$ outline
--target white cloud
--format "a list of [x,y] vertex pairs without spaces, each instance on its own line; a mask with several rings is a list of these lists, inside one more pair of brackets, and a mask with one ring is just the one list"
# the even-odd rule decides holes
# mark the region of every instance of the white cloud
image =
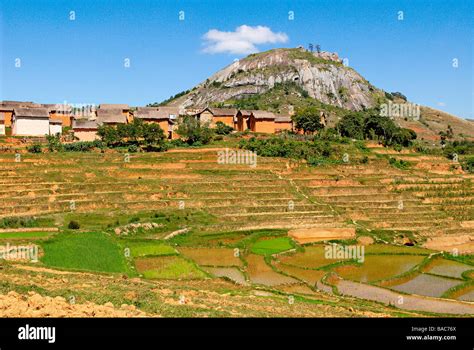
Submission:
[[256,45],[265,44],[284,43],[288,41],[288,36],[284,33],[281,32],[275,33],[268,27],[264,26],[254,26],[240,25],[235,31],[227,32],[214,29],[209,30],[202,38],[205,40],[203,52],[212,54],[219,53],[227,53],[240,55],[254,53],[259,51]]
[[445,107],[446,105],[446,103],[441,101],[437,102],[437,105],[441,107]]

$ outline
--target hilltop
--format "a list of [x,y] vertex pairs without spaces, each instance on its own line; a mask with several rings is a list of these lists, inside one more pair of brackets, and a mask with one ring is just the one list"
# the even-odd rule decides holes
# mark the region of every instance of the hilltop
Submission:
[[[190,90],[182,92],[164,102],[169,105],[196,108],[208,106],[268,110],[279,113],[287,114],[298,108],[313,105],[325,111],[330,125],[334,125],[342,116],[352,112],[378,109],[381,105],[391,103],[405,104],[409,102],[403,94],[386,92],[374,86],[366,79],[352,68],[345,65],[336,53],[324,52],[310,52],[302,48],[280,48],[250,55],[227,66]],[[421,139],[429,141],[439,140],[439,132],[447,130],[450,125],[456,138],[474,138],[474,124],[465,120],[441,111],[421,106],[419,118],[397,118],[397,124],[415,130]]]

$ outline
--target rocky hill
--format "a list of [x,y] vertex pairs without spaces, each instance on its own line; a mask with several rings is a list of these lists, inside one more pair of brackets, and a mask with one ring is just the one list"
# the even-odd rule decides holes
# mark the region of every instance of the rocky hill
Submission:
[[[329,123],[333,124],[344,115],[352,111],[360,111],[379,107],[385,103],[408,103],[401,94],[390,95],[374,86],[352,68],[345,65],[337,54],[325,52],[310,52],[302,48],[283,48],[250,55],[231,64],[188,91],[177,95],[166,103],[170,105],[196,108],[208,106],[232,106],[237,108],[270,110],[279,113],[290,113],[297,108],[309,105],[315,105],[326,111],[329,117]],[[430,141],[439,140],[439,131],[445,131],[450,125],[457,137],[466,138],[474,138],[474,124],[446,113],[429,108],[421,107],[419,118],[398,118],[398,125],[411,128],[418,132],[423,139]]]
[[189,93],[172,102],[186,106],[204,106],[214,103],[242,99],[258,94],[263,94],[281,84],[297,85],[302,90],[302,97],[309,97],[327,104],[350,110],[360,110],[375,106],[379,100],[383,96],[383,92],[375,88],[359,74],[351,68],[345,66],[336,54],[324,53],[312,53],[302,49],[276,49],[265,52],[250,55],[224,68],[196,87]]

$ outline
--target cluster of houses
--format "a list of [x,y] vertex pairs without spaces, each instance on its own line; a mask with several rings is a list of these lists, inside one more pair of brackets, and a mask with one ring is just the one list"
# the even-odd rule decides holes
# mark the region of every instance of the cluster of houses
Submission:
[[178,107],[165,106],[157,107],[131,107],[125,104],[102,104],[97,108],[88,108],[85,114],[83,109],[78,111],[68,105],[37,104],[32,102],[4,101],[0,104],[0,135],[5,135],[6,128],[11,128],[11,136],[35,136],[54,135],[62,132],[65,127],[74,132],[74,137],[81,141],[91,141],[97,139],[97,130],[100,125],[114,125],[131,123],[135,118],[140,119],[147,123],[156,123],[167,133],[169,139],[179,138],[175,131],[179,117],[183,115],[192,116],[203,123],[208,121],[213,128],[218,121],[239,131],[249,130],[253,132],[268,133],[276,133],[286,130],[293,130],[293,125],[290,115],[279,115],[271,112],[258,110],[240,110],[232,108],[215,108],[209,107],[198,109],[186,109]]

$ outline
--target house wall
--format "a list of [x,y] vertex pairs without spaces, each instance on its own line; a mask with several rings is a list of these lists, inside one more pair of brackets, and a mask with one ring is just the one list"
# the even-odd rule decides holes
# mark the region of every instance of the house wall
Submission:
[[11,127],[12,123],[12,116],[13,112],[11,111],[4,111],[4,119],[5,119],[4,123],[5,127]]
[[128,111],[123,111],[123,113],[126,117],[127,119],[127,123],[132,123],[133,121],[133,114],[131,113],[127,110]]
[[2,122],[0,125],[0,135],[5,135],[5,126]]
[[15,119],[12,125],[12,135],[27,136],[43,136],[49,134],[49,118],[24,118],[20,117]]
[[200,122],[203,123],[209,122],[212,123],[213,121],[213,115],[212,113],[208,111],[205,111],[200,114]]
[[62,132],[62,125],[58,124],[51,124],[50,123],[49,128],[50,135],[55,135],[59,133],[60,135]]
[[212,120],[211,126],[213,127],[215,126],[217,122],[221,121],[222,122],[226,125],[232,127],[234,127],[234,120],[233,116],[214,116]]
[[59,113],[55,112],[51,112],[53,113],[50,113],[50,119],[61,119],[62,121],[62,126],[67,127],[71,127],[72,125],[72,117],[68,114]]
[[268,133],[274,133],[275,131],[275,124],[273,120],[257,120],[253,118],[252,117],[251,124],[251,130],[255,132]]
[[275,122],[275,132],[286,130],[291,131],[292,129],[292,123],[290,122]]
[[80,140],[78,141],[93,141],[97,139],[99,139],[99,137],[97,134],[97,130],[87,129],[74,129],[74,136]]

